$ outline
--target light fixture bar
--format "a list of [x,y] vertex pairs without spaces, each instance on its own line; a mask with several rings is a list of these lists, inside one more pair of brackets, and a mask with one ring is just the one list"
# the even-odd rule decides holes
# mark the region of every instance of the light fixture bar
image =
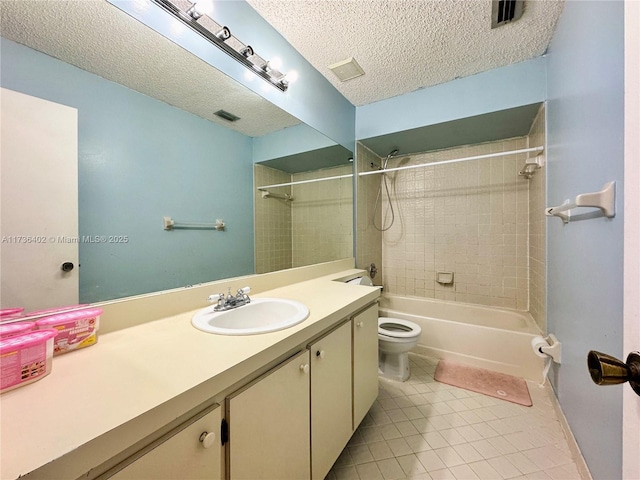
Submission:
[[[249,45],[243,46],[243,54],[224,42],[229,36],[223,39],[213,33],[203,26],[192,16],[186,12],[184,12],[168,0],[150,0],[155,4],[200,35],[260,77],[283,92],[287,90],[288,86],[288,82],[283,79],[284,75],[277,71],[267,70],[249,60],[249,57],[254,54],[253,50]],[[246,55],[248,48],[252,55]],[[276,78],[275,74],[281,74],[280,78]]]

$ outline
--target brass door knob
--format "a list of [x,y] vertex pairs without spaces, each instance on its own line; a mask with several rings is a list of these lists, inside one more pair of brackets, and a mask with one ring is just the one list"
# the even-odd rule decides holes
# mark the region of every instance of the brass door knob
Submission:
[[640,396],[640,352],[630,352],[625,363],[610,355],[590,350],[587,360],[589,372],[594,383],[601,385],[610,385],[624,383],[628,381],[633,390]]

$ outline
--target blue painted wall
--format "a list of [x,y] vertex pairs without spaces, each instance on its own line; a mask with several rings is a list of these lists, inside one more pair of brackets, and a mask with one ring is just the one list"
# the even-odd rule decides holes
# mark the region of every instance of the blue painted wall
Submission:
[[[76,108],[79,115],[79,214],[80,235],[128,235],[128,244],[80,244],[80,302],[92,302],[171,288],[223,278],[253,273],[253,231],[252,138],[229,130],[11,41],[1,39],[1,86]],[[183,230],[163,231],[162,216],[171,216],[177,221],[213,222],[219,217],[227,222],[227,232]]]
[[253,161],[256,163],[272,159],[306,152],[336,145],[332,140],[305,124],[300,124],[295,126],[279,130],[253,139]]
[[134,0],[107,0],[237,81],[348,149],[354,152],[355,132],[355,107],[347,100],[272,27],[244,0],[214,0],[214,12],[210,15],[217,23],[227,25],[234,36],[245,44],[252,45],[256,53],[267,60],[277,56],[283,60],[283,72],[296,71],[299,79],[284,93],[270,85],[264,80],[253,74],[245,67],[189,29],[174,28],[179,23],[158,7],[143,8]]
[[544,57],[492,70],[377,102],[357,108],[356,117],[356,139],[363,139],[454,120],[541,102],[546,99],[546,65]]
[[621,478],[622,424],[622,387],[598,387],[591,382],[586,365],[587,352],[592,349],[624,358],[622,349],[623,307],[623,125],[624,10],[622,1],[600,1],[586,2],[568,1],[548,51],[547,172],[548,203],[555,206],[580,193],[600,190],[606,181],[617,181],[617,213],[614,219],[601,218],[574,222],[566,225],[554,217],[548,220],[547,236],[548,248],[548,328],[563,342],[563,361],[552,382],[563,410],[594,478],[599,479]]

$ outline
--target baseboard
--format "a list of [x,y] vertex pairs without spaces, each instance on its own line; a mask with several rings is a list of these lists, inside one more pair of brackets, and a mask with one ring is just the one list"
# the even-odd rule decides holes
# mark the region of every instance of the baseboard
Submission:
[[577,468],[582,480],[593,480],[585,460],[580,450],[576,440],[571,430],[564,414],[561,408],[555,393],[552,388],[546,388],[548,395],[554,407],[557,416],[571,452]]

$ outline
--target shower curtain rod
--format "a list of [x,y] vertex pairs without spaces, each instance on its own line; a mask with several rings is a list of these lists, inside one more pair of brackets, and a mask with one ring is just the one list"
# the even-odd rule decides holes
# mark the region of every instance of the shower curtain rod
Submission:
[[287,186],[302,184],[319,182],[322,181],[333,180],[338,179],[349,178],[353,177],[353,174],[347,174],[343,175],[314,179],[299,181],[285,183],[262,186],[256,188],[261,191],[266,189]]
[[[410,169],[429,167],[440,165],[456,163],[474,160],[533,152],[542,152],[544,148],[543,146],[529,148],[502,152],[493,153],[442,161],[393,168],[389,168],[382,170],[375,170],[367,172],[359,172],[359,176],[371,175]],[[256,187],[260,191],[272,188],[295,185],[325,181],[338,179],[349,178],[353,177],[353,173],[343,175],[321,178],[277,184]]]
[[429,163],[384,169],[382,170],[376,170],[365,172],[361,172],[357,175],[361,176],[379,174],[396,171],[419,168],[436,166],[439,165],[450,164],[474,160],[517,154],[533,152],[540,152],[544,150],[543,146],[529,148],[502,152],[479,155],[457,159],[447,160]]

